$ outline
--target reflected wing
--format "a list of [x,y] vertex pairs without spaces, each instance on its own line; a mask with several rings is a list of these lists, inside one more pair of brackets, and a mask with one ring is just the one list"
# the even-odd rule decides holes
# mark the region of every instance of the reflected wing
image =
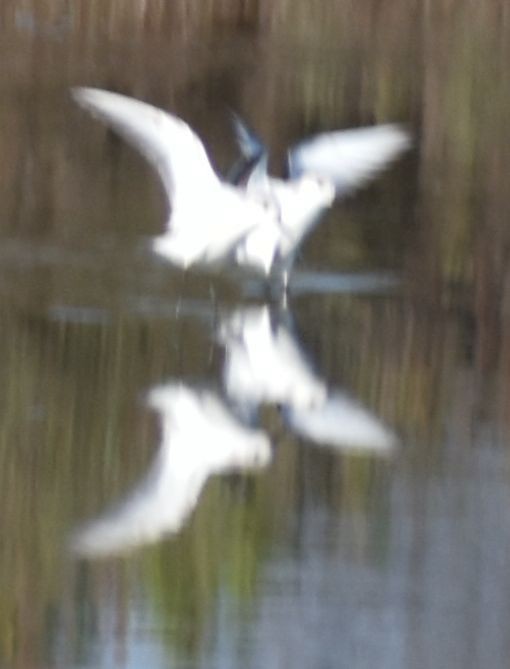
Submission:
[[77,556],[98,557],[123,553],[138,546],[156,541],[163,536],[179,531],[194,510],[205,482],[210,475],[232,469],[242,469],[267,466],[271,455],[269,439],[263,432],[246,427],[237,420],[213,393],[203,392],[178,384],[154,388],[149,395],[149,404],[160,413],[162,421],[162,440],[158,454],[147,476],[120,504],[78,530],[71,539],[70,548]]
[[85,557],[97,557],[120,554],[145,544],[155,542],[165,534],[175,533],[182,527],[196,505],[200,493],[208,475],[206,470],[181,470],[173,465],[163,445],[148,475],[140,485],[120,503],[97,519],[86,524],[75,533],[71,540],[71,550],[77,555]]
[[333,181],[340,196],[348,193],[361,185],[372,177],[410,146],[410,138],[407,132],[397,125],[382,125],[365,128],[320,134],[297,145],[289,154],[289,169],[291,178],[297,178],[307,173]]
[[219,181],[211,166],[202,142],[186,123],[172,115],[143,102],[119,94],[92,88],[75,88],[72,93],[75,100],[83,107],[112,127],[143,154],[159,173],[169,199],[173,201],[181,197],[196,197],[197,192],[201,193],[208,188],[217,186]]
[[322,404],[307,409],[291,408],[287,409],[284,414],[291,428],[300,435],[320,445],[326,445],[343,449],[374,451],[385,453],[390,452],[397,442],[395,434],[387,427],[371,412],[341,392],[335,392]]

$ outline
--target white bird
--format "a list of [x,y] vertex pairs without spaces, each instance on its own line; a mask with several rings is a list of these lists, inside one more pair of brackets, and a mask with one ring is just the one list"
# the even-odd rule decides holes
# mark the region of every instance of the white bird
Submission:
[[299,145],[289,154],[290,180],[286,181],[268,177],[261,161],[246,184],[241,188],[221,180],[212,167],[202,142],[184,121],[150,105],[118,94],[91,88],[77,88],[72,91],[77,102],[110,125],[141,151],[158,172],[163,183],[171,210],[165,233],[154,240],[153,250],[183,268],[198,264],[216,264],[232,257],[240,265],[254,268],[267,276],[275,271],[283,274],[285,287],[296,249],[320,213],[333,202],[336,195],[341,195],[366,180],[407,147],[409,143],[408,135],[396,126],[382,126],[355,131],[323,134]]
[[[281,230],[274,254],[275,259],[284,275],[289,271],[298,247],[305,236],[319,219],[321,212],[332,204],[335,198],[346,196],[372,178],[400,154],[410,146],[410,136],[400,126],[392,124],[323,133],[304,140],[288,150],[287,163],[288,180],[268,176],[268,150],[259,137],[241,121],[238,116],[234,115],[234,126],[242,157],[236,164],[228,177],[232,183],[243,185],[249,194],[266,199],[278,211]],[[246,260],[257,254],[257,250],[269,233],[264,226],[256,226],[237,246],[237,257]]]
[[272,324],[269,308],[265,305],[251,308],[241,308],[224,318],[219,328],[219,338],[225,348],[225,359],[222,372],[225,391],[232,402],[249,412],[264,403],[291,406],[299,410],[323,403],[327,396],[326,384],[317,376],[291,331],[277,317]]
[[[244,191],[220,180],[213,169],[202,142],[184,121],[150,105],[116,93],[89,88],[77,88],[72,90],[74,99],[82,106],[107,123],[140,151],[157,171],[162,181],[171,211],[168,219],[166,232],[153,240],[153,250],[175,264],[184,268],[197,264],[213,264],[223,261],[248,231],[258,226],[270,227],[275,224],[276,212],[262,197],[253,198]],[[269,273],[273,258],[274,248],[263,246],[254,260],[254,265],[265,274]]]
[[210,475],[228,471],[265,467],[271,460],[270,440],[264,432],[247,427],[236,418],[216,395],[207,391],[199,391],[183,385],[171,383],[154,389],[149,393],[148,404],[161,415],[162,435],[159,450],[150,470],[141,483],[122,502],[99,518],[88,523],[77,531],[71,539],[70,548],[77,556],[98,557],[123,553],[138,546],[157,541],[163,536],[175,533],[180,530],[196,506],[200,493]]

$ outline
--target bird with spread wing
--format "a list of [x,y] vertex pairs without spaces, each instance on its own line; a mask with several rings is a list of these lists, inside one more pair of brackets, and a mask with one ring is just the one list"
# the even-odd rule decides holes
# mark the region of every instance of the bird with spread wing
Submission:
[[92,88],[75,88],[73,98],[84,108],[108,124],[141,152],[158,172],[167,197],[170,211],[165,232],[154,239],[153,250],[182,268],[232,261],[241,266],[254,268],[267,276],[275,273],[283,276],[285,287],[296,250],[321,213],[338,197],[345,195],[372,177],[409,146],[409,135],[396,124],[321,134],[300,143],[289,151],[288,167],[289,178],[285,180],[269,176],[267,170],[267,151],[260,140],[237,119],[236,130],[245,162],[243,179],[237,174],[232,183],[219,177],[213,168],[201,140],[187,124],[176,116],[145,103],[119,94]]

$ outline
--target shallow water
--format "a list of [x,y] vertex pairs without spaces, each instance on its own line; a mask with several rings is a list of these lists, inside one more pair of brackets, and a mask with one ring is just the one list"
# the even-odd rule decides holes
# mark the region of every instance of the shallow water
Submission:
[[[166,12],[155,2],[107,5],[57,2],[7,3],[0,11],[0,174],[0,479],[2,494],[0,560],[0,666],[29,668],[220,667],[505,667],[508,663],[510,516],[508,292],[510,147],[507,141],[509,16],[505,3],[389,3],[317,3],[312,17],[302,3],[283,3],[237,16],[193,9],[186,14]],[[70,102],[69,86],[86,84],[115,89],[178,112],[199,131],[221,171],[236,158],[227,109],[238,109],[273,147],[275,171],[289,141],[320,130],[394,121],[405,122],[416,137],[413,150],[371,185],[334,207],[303,245],[292,280],[288,310],[266,304],[266,290],[257,279],[232,272],[183,274],[151,255],[148,241],[162,229],[166,209],[158,182],[141,157]],[[310,396],[318,410],[303,409]]]

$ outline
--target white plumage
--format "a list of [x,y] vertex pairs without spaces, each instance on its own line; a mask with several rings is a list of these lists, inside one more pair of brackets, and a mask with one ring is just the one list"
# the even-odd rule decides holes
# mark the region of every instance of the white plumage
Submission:
[[312,175],[329,181],[334,185],[337,197],[347,195],[367,182],[410,146],[410,137],[400,126],[393,124],[382,124],[384,125],[322,133],[301,142],[289,152],[289,172],[292,179],[305,174]]
[[224,320],[220,327],[220,339],[225,347],[225,360],[223,370],[223,381],[226,392],[231,401],[242,406],[255,407],[263,403],[293,406],[298,410],[312,406],[325,401],[327,394],[326,385],[316,374],[307,360],[295,338],[280,320],[272,324],[268,306],[261,307],[241,308]]
[[294,432],[318,445],[325,445],[346,450],[353,450],[388,453],[397,445],[396,435],[377,417],[370,411],[344,393],[334,390],[323,403],[313,406],[298,409],[292,406],[286,407],[285,416],[289,425]]
[[254,415],[260,404],[278,404],[282,409],[286,423],[295,433],[313,443],[343,449],[353,449],[387,453],[398,443],[395,434],[372,412],[337,388],[329,389],[326,383],[311,365],[289,323],[284,322],[288,312],[275,313],[273,320],[267,306],[240,308],[222,321],[219,328],[220,338],[225,347],[225,360],[222,373],[225,390],[230,400],[249,416]]
[[[408,135],[397,126],[392,125],[323,134],[302,142],[289,153],[290,181],[269,177],[265,171],[265,158],[241,187],[220,180],[213,169],[201,140],[183,120],[150,105],[118,94],[91,88],[77,88],[72,92],[76,101],[111,126],[141,151],[157,171],[162,181],[169,203],[170,212],[165,233],[154,239],[153,250],[180,267],[217,264],[231,258],[240,265],[254,268],[268,276],[275,269],[284,274],[285,282],[297,248],[322,211],[331,205],[336,196],[345,194],[370,178],[409,145]],[[243,150],[248,153],[253,145],[239,121],[238,134]]]
[[121,502],[111,510],[77,530],[71,540],[71,549],[78,556],[97,557],[123,553],[138,546],[157,541],[163,536],[175,533],[183,526],[195,507],[201,492],[209,476],[227,471],[263,467],[269,463],[271,456],[270,441],[264,432],[244,426],[213,393],[199,391],[180,384],[170,384],[153,389],[149,395],[149,404],[161,415],[162,435],[159,449],[151,468],[140,484]]
[[[74,99],[82,106],[109,124],[142,153],[158,172],[167,195],[170,211],[165,233],[153,241],[154,250],[177,265],[185,268],[197,264],[213,264],[223,260],[250,229],[259,226],[270,226],[276,219],[271,207],[237,188],[219,180],[212,167],[202,142],[186,123],[174,116],[145,103],[115,93],[89,88],[78,88],[73,91]],[[273,248],[269,250],[269,256],[262,248],[255,261],[259,269],[267,273],[272,263]]]
[[[276,242],[274,257],[278,262],[280,271],[286,275],[292,265],[296,251],[306,235],[319,220],[322,212],[333,203],[333,199],[344,197],[367,182],[410,146],[410,136],[400,126],[392,124],[323,133],[302,141],[288,151],[288,180],[271,177],[267,171],[269,152],[259,137],[241,121],[239,117],[235,116],[234,123],[238,144],[245,161],[234,165],[236,174],[231,176],[235,183],[242,183],[249,194],[255,197],[265,198],[278,213],[280,220],[280,234]],[[258,226],[249,231],[241,243],[243,249],[252,247],[255,254],[264,233]]]

